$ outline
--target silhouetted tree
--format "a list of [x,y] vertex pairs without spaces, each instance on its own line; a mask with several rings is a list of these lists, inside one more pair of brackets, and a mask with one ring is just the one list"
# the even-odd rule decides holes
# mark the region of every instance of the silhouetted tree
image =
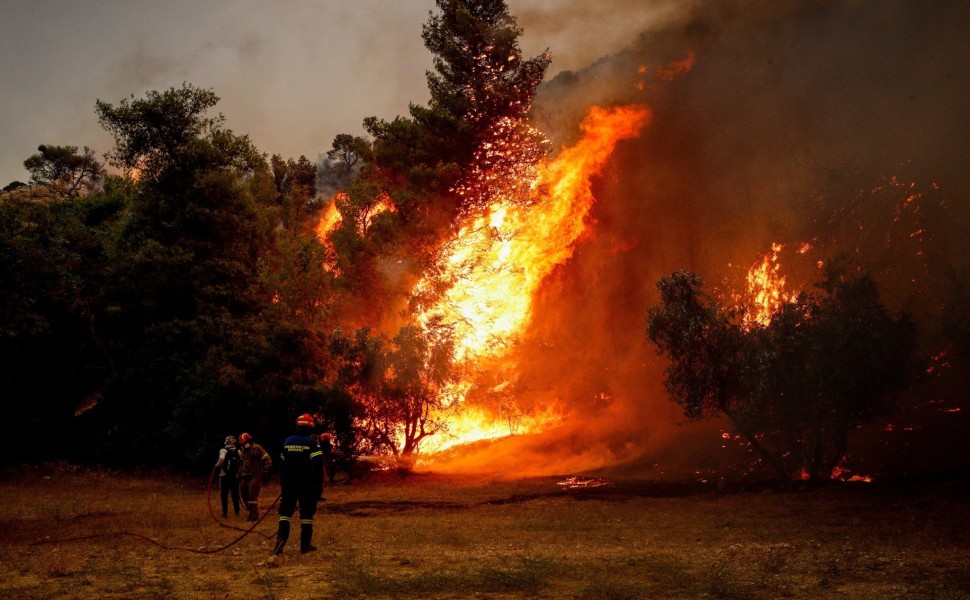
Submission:
[[100,184],[104,174],[104,167],[95,157],[94,151],[85,146],[83,153],[78,153],[78,146],[56,146],[43,144],[38,147],[38,153],[31,156],[24,161],[24,165],[31,175],[30,180],[32,184],[49,186],[57,192],[71,196],[84,192],[90,192]]
[[120,168],[137,170],[139,178],[154,181],[180,174],[193,178],[197,169],[243,172],[251,171],[263,165],[264,161],[246,136],[238,136],[223,127],[224,116],[220,114],[214,117],[206,116],[207,111],[217,105],[219,98],[210,90],[205,90],[184,83],[181,88],[172,88],[163,92],[153,90],[146,92],[146,97],[122,100],[116,106],[101,100],[96,101],[96,112],[103,127],[114,136],[116,147],[108,156],[112,163]]
[[102,446],[116,457],[129,452],[141,461],[191,459],[206,450],[199,438],[218,439],[226,426],[242,427],[242,415],[248,412],[247,426],[256,430],[273,418],[257,400],[285,395],[289,382],[278,373],[287,357],[278,355],[276,324],[268,320],[273,298],[264,283],[263,257],[274,249],[275,191],[266,163],[247,138],[222,128],[223,117],[206,116],[218,99],[212,92],[187,85],[162,92],[149,91],[145,97],[123,101],[117,106],[98,100],[97,111],[103,126],[116,137],[116,147],[110,156],[118,167],[138,169],[139,177],[115,251],[111,292],[112,305],[104,318],[115,334],[110,345],[119,371],[95,417],[104,420]]
[[9,192],[17,189],[22,187],[26,187],[28,185],[20,181],[16,180],[6,185],[2,190],[4,192]]
[[449,407],[445,387],[455,379],[451,364],[453,348],[448,329],[433,324],[424,330],[411,326],[403,327],[391,341],[385,336],[371,336],[368,329],[357,330],[351,339],[337,331],[331,339],[331,353],[340,364],[335,375],[359,402],[361,412],[357,420],[358,435],[365,448],[378,453],[388,453],[399,459],[401,467],[410,467],[423,439],[438,432],[444,425],[442,419]]
[[360,162],[369,160],[371,155],[371,143],[364,138],[347,134],[338,134],[334,139],[332,143],[332,149],[327,152],[328,158],[334,162],[334,166],[340,169],[343,173],[348,175],[353,172]]
[[[76,415],[97,404],[104,385],[114,374],[114,365],[106,346],[111,333],[105,330],[106,291],[110,286],[111,245],[117,234],[125,205],[125,192],[116,188],[109,177],[104,191],[75,198],[58,193],[25,196],[11,195],[0,199],[0,288],[5,291],[0,296],[0,386],[3,390],[1,404],[5,417],[0,424],[0,461],[41,460],[62,456],[77,430]],[[42,429],[49,441],[39,447],[30,440]]]
[[[370,116],[364,125],[373,137],[374,160],[380,166],[404,177],[408,182],[448,196],[459,211],[488,202],[486,181],[514,177],[521,165],[534,165],[545,154],[544,138],[526,123],[537,87],[542,80],[550,60],[548,54],[525,60],[517,41],[522,32],[503,0],[436,0],[438,10],[424,26],[422,35],[426,46],[434,56],[434,71],[427,74],[430,99],[428,106],[410,105],[410,118],[399,117],[390,123]],[[406,203],[398,203],[407,216],[412,208]]]
[[893,396],[914,377],[915,329],[908,317],[893,318],[880,303],[876,286],[869,277],[850,278],[831,268],[815,294],[801,294],[796,302],[783,305],[766,326],[742,326],[737,312],[723,308],[701,291],[702,278],[682,270],[658,281],[662,302],[648,311],[647,336],[670,361],[664,385],[673,400],[682,406],[687,417],[694,420],[715,412],[723,413],[784,482],[801,472],[814,481],[828,478],[847,451],[849,430],[888,410]]

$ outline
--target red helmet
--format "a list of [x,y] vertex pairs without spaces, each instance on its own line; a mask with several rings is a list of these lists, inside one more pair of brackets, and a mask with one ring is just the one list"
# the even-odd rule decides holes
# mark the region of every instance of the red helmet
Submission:
[[312,415],[308,414],[302,414],[297,418],[296,423],[297,427],[302,426],[314,427],[315,423]]
[[325,432],[320,435],[320,441],[324,441],[325,440],[330,441],[332,440],[332,436],[329,432]]
[[240,444],[244,444],[252,440],[252,436],[247,432],[245,432],[240,435],[238,440]]

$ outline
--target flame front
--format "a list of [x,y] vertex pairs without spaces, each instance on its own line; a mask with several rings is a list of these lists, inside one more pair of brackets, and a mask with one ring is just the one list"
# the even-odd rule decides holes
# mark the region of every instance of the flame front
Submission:
[[[536,202],[524,205],[507,198],[495,198],[485,213],[472,218],[463,226],[438,265],[440,277],[449,287],[439,301],[419,314],[418,321],[424,324],[434,317],[456,328],[456,362],[475,361],[500,355],[529,321],[532,298],[545,276],[572,256],[574,243],[585,229],[585,218],[594,200],[591,190],[591,179],[600,172],[619,139],[635,137],[650,115],[645,107],[600,108],[593,107],[581,126],[585,135],[576,145],[564,150],[556,160],[540,165],[531,186]],[[420,294],[435,283],[427,277],[414,290]]]
[[[499,364],[524,331],[530,320],[533,299],[543,280],[554,268],[570,260],[575,243],[586,228],[586,217],[594,201],[591,187],[592,179],[601,172],[613,149],[620,140],[636,136],[649,119],[650,113],[646,107],[630,106],[609,109],[593,107],[581,125],[583,136],[574,146],[564,149],[555,160],[538,164],[533,180],[525,187],[519,181],[515,189],[531,189],[531,202],[521,202],[509,197],[494,197],[485,212],[470,217],[442,256],[435,270],[437,278],[426,277],[413,290],[418,297],[434,289],[445,290],[433,304],[419,313],[417,319],[422,326],[434,321],[453,327],[455,343],[454,359],[457,366],[478,366],[484,363]],[[448,420],[452,444],[512,434],[500,415],[474,410]],[[549,418],[519,420],[522,431],[534,430],[549,422]],[[457,396],[462,400],[473,383],[463,380],[457,387]]]

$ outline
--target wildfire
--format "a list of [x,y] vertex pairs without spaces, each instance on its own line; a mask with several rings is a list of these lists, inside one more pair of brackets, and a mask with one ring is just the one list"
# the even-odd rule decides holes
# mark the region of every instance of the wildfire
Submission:
[[[585,218],[594,200],[591,190],[591,179],[601,171],[618,140],[635,137],[648,118],[649,111],[641,106],[610,109],[593,107],[581,126],[585,136],[575,146],[565,149],[556,160],[542,165],[531,187],[539,202],[525,206],[505,198],[496,198],[484,214],[476,216],[463,226],[438,265],[443,278],[450,286],[439,302],[419,315],[417,320],[424,325],[435,316],[457,328],[456,361],[472,360],[500,354],[529,320],[532,298],[544,277],[572,256],[573,245],[585,228]],[[416,286],[416,293],[424,292],[433,282],[427,278]]]
[[445,451],[456,446],[482,441],[502,438],[523,432],[540,431],[558,422],[560,417],[554,406],[539,414],[516,414],[507,412],[497,415],[477,407],[463,406],[457,414],[449,415],[446,430],[442,430],[422,443],[422,452],[432,454]]
[[[455,334],[455,364],[476,365],[486,361],[502,360],[530,321],[533,298],[544,278],[557,266],[570,260],[575,242],[586,228],[586,217],[594,201],[591,186],[592,179],[601,172],[618,141],[636,136],[651,116],[645,107],[629,106],[609,109],[593,107],[581,125],[583,136],[574,146],[564,149],[556,159],[539,165],[532,181],[528,183],[534,202],[516,202],[510,197],[496,196],[484,212],[469,217],[437,264],[437,279],[425,278],[413,289],[416,295],[428,294],[431,289],[447,289],[437,301],[416,317],[421,326],[436,321],[452,327]],[[487,412],[470,411],[448,425],[455,443],[508,435],[508,428]],[[548,421],[541,417],[534,424],[540,426]]]
[[874,479],[870,476],[864,475],[852,474],[840,464],[833,468],[830,479],[851,482],[860,482],[871,483]]
[[[332,198],[318,224],[316,230],[318,236],[322,241],[326,241],[331,232],[342,224],[343,217],[340,211],[340,204],[348,202],[349,198],[345,192],[339,192]],[[365,210],[361,211],[355,220],[355,224],[359,233],[363,236],[371,225],[375,217],[384,212],[395,212],[396,208],[390,196],[384,193],[370,206]]]
[[671,81],[677,77],[691,70],[696,62],[696,57],[695,52],[691,51],[682,59],[673,61],[667,65],[655,68],[655,73],[658,78],[665,81]]
[[558,486],[568,489],[581,489],[601,487],[611,485],[608,480],[600,478],[593,478],[577,476],[573,476],[567,478],[564,480],[557,483]]
[[331,231],[335,229],[340,222],[342,218],[337,206],[338,199],[346,199],[346,194],[342,192],[334,196],[329,202],[316,228],[316,232],[321,241],[325,242]]
[[[655,67],[649,67],[645,65],[641,65],[638,70],[638,74],[644,76],[652,76],[661,81],[665,82],[669,82],[691,71],[696,61],[696,52],[690,51],[681,59],[674,60],[667,64]],[[644,80],[639,80],[634,84],[637,89],[643,91],[647,89],[647,82]]]
[[772,244],[771,252],[765,255],[761,261],[753,266],[748,270],[746,290],[748,301],[748,310],[744,318],[744,325],[749,328],[759,326],[763,327],[769,324],[773,315],[782,305],[794,301],[797,292],[785,292],[786,278],[780,274],[780,265],[778,256],[783,248],[782,244]]

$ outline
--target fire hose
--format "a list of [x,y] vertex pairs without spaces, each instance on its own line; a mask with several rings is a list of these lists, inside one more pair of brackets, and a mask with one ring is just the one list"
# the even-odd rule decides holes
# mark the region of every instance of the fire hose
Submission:
[[[166,550],[178,550],[207,555],[223,551],[233,546],[255,530],[271,512],[281,498],[281,494],[276,497],[263,515],[256,520],[248,529],[240,528],[221,523],[220,525],[244,532],[228,543],[216,548],[206,549],[201,549],[178,546],[170,546],[143,535],[125,530],[50,540],[43,540],[32,543],[31,546],[77,541],[116,536],[126,536],[138,538]],[[215,518],[211,504],[211,484],[215,470],[214,468],[208,480],[207,491],[207,498],[210,515]],[[269,538],[274,537],[258,532],[263,536]]]
[[[210,474],[207,486],[207,504],[209,513],[212,519],[218,523],[221,527],[232,529],[239,531],[244,531],[248,533],[252,532],[254,527],[260,523],[265,518],[280,499],[281,495],[277,497],[267,510],[267,513],[260,517],[256,523],[248,529],[228,524],[221,521],[216,517],[212,504],[211,496],[212,494],[212,483],[218,467],[214,467]],[[267,539],[272,539],[276,534],[270,535],[259,532],[255,532]]]

